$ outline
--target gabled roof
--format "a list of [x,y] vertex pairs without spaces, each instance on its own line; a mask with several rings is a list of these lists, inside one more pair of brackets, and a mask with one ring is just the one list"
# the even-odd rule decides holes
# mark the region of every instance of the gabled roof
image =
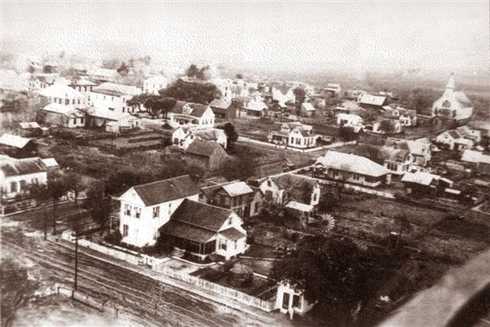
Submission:
[[402,182],[406,182],[419,184],[427,186],[431,184],[433,180],[439,177],[439,176],[430,173],[424,172],[416,172],[412,173],[408,172],[403,175],[403,176],[401,180]]
[[0,137],[0,145],[5,145],[21,149],[25,147],[31,140],[31,139],[15,135],[5,133],[1,136]]
[[142,91],[140,88],[133,86],[106,82],[92,89],[92,92],[104,94],[114,96],[121,96],[125,95],[134,96],[138,95],[142,93]]
[[233,212],[232,210],[219,207],[203,203],[185,199],[178,208],[171,216],[170,221],[178,221],[178,222],[197,227],[213,232],[217,232],[223,225]]
[[2,157],[0,160],[0,169],[4,174],[6,176],[16,176],[25,175],[43,172],[47,172],[46,167],[43,163],[40,158],[36,157],[32,158],[16,159],[8,157]]
[[208,108],[208,105],[201,104],[182,101],[177,101],[174,107],[170,110],[172,113],[190,115],[188,116],[198,117],[198,118],[202,117]]
[[55,158],[43,158],[45,159],[41,159],[42,163],[48,168],[60,167],[59,166],[59,165]]
[[218,143],[211,141],[205,141],[196,139],[189,145],[185,152],[191,154],[207,157],[209,157],[213,155],[216,151],[223,151],[224,153],[224,149]]
[[40,91],[40,95],[47,97],[66,98],[81,98],[82,94],[78,91],[68,86],[69,85],[58,83],[60,84],[55,84],[44,89]]
[[64,115],[68,116],[72,116],[83,117],[84,113],[76,109],[75,109],[71,106],[66,106],[61,104],[55,103],[51,103],[47,105],[41,110]]
[[239,195],[249,194],[254,192],[252,188],[246,183],[242,181],[241,181],[233,183],[224,185],[223,184],[222,188],[230,197],[241,196]]
[[363,94],[359,100],[359,103],[364,104],[378,106],[383,106],[386,101],[386,96],[379,96],[368,94]]
[[337,170],[346,171],[363,175],[375,177],[379,177],[388,174],[389,172],[386,168],[374,162],[367,158],[360,156],[352,154],[348,154],[334,151],[328,151],[324,156],[317,159],[316,164],[319,164],[329,168],[332,168]]
[[473,150],[465,150],[462,155],[461,160],[463,161],[475,163],[481,163],[490,164],[490,155],[486,154],[484,154],[481,152]]
[[213,108],[223,109],[227,109],[230,107],[231,103],[231,101],[228,101],[224,99],[220,98],[221,99],[215,99],[208,105]]
[[312,212],[313,210],[313,206],[311,205],[296,201],[291,201],[286,204],[286,208],[292,209],[303,212]]
[[91,107],[87,110],[87,114],[90,116],[107,120],[118,121],[119,121],[125,118],[129,118],[134,117],[129,114],[110,110],[104,107]]
[[168,235],[192,241],[200,243],[205,243],[211,239],[216,233],[212,231],[185,223],[172,219],[168,222],[159,229],[160,234]]
[[392,161],[401,162],[405,161],[409,157],[409,153],[408,149],[394,148],[396,147],[386,146],[382,146],[379,152],[379,153],[383,160],[388,160]]
[[133,188],[142,200],[146,206],[150,206],[198,194],[199,190],[198,186],[193,182],[189,175],[184,175],[168,179],[157,181],[150,183],[134,186]]

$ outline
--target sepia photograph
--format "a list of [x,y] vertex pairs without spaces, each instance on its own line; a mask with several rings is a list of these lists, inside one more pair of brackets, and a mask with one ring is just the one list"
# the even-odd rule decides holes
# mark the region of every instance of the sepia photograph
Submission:
[[490,0],[385,0],[219,0],[0,0],[0,327],[490,327]]

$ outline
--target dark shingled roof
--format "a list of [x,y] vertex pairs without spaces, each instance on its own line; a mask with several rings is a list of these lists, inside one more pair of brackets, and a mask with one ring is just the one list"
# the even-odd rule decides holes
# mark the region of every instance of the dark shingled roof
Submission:
[[47,168],[39,158],[25,158],[27,159],[10,160],[0,161],[0,168],[6,176],[14,176],[31,174],[36,173],[43,172],[47,171]]
[[224,153],[224,149],[218,143],[209,141],[195,140],[188,147],[186,151],[186,153],[202,156],[206,157],[210,157],[215,151],[223,151]]
[[168,179],[145,184],[134,186],[134,189],[144,202],[146,206],[150,206],[161,203],[194,195],[199,193],[199,188],[192,180],[189,175],[180,176]]
[[[187,102],[183,101],[177,101],[175,105],[171,110],[171,112],[178,114],[185,114],[196,117],[202,117],[202,116],[206,110],[207,110],[208,106],[203,104]],[[189,107],[191,108],[190,112],[186,112],[186,108],[187,108]]]
[[169,235],[201,243],[205,243],[206,242],[215,235],[215,232],[210,231],[196,226],[194,226],[174,220],[170,220],[167,224],[163,225],[159,230],[161,234]]
[[229,209],[226,209],[211,205],[186,199],[185,199],[171,217],[169,221],[176,221],[196,227],[202,228],[209,231],[217,232],[233,212]]

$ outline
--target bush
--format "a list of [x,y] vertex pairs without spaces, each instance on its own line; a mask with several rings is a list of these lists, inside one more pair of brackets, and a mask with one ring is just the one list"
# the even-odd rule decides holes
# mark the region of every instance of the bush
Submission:
[[105,236],[104,240],[109,243],[116,245],[119,245],[122,239],[122,236],[119,230],[116,230],[116,231],[112,233]]

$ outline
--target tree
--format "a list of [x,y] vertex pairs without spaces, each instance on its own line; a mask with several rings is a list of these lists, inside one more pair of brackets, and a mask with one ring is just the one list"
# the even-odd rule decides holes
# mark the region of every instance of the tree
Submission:
[[152,116],[154,117],[158,117],[161,112],[161,107],[159,103],[159,96],[149,96],[144,103],[144,106],[149,109]]
[[237,179],[244,180],[254,175],[255,171],[255,161],[248,157],[244,157],[240,155],[236,158],[227,161],[224,165],[221,171],[222,176],[229,180],[233,180]]
[[107,227],[107,223],[109,220],[112,208],[111,204],[111,200],[109,196],[107,196],[104,183],[98,181],[91,184],[88,189],[87,194],[86,206],[90,213],[92,219],[103,229]]
[[387,119],[385,119],[379,122],[379,130],[387,134],[393,133],[395,130],[394,124],[393,124],[391,120]]
[[74,194],[75,202],[78,206],[78,197],[81,190],[83,189],[84,185],[82,181],[81,175],[74,172],[69,172],[65,177],[65,182],[69,191],[72,191]]
[[176,101],[174,98],[168,97],[163,97],[158,100],[158,105],[160,109],[160,111],[164,113],[164,118],[167,119],[168,117],[168,112],[170,112],[172,108],[176,105]]
[[305,100],[306,94],[305,90],[301,87],[296,87],[293,91],[296,101],[295,103],[298,114],[300,113],[302,105],[303,104]]
[[271,275],[274,280],[287,282],[298,289],[304,290],[305,299],[311,303],[316,302],[320,304],[337,305],[345,309],[346,316],[350,316],[353,309],[368,299],[371,292],[370,286],[367,279],[370,265],[371,257],[350,240],[345,238],[339,239],[327,238],[321,235],[304,238],[300,241],[296,249],[274,263]]
[[352,127],[347,126],[343,126],[338,129],[338,137],[343,141],[352,141],[357,139],[358,138],[358,134],[354,132],[354,128]]
[[243,75],[241,73],[237,73],[235,76],[236,79],[243,79]]
[[28,185],[28,191],[30,195],[37,203],[37,204],[42,206],[43,217],[44,223],[44,239],[47,240],[47,225],[48,227],[47,218],[47,202],[49,201],[50,197],[47,186],[46,184],[33,183]]
[[129,73],[129,66],[124,62],[123,61],[117,70],[117,72],[122,76],[127,76]]
[[210,103],[214,99],[220,97],[220,93],[215,84],[207,82],[189,82],[179,79],[168,87],[167,89],[163,89],[158,92],[165,97],[170,97],[178,100],[197,103],[206,104]]
[[196,77],[199,72],[199,68],[194,64],[191,64],[187,69],[185,73],[187,77],[192,77],[190,78]]
[[68,189],[66,182],[62,176],[53,176],[48,180],[47,189],[50,198],[52,202],[52,222],[53,230],[52,235],[56,234],[56,219],[57,209],[58,203],[61,197],[65,194]]
[[233,149],[234,144],[238,139],[238,134],[235,129],[234,125],[228,122],[224,126],[224,133],[226,134],[227,140],[227,150],[228,148],[231,152]]

